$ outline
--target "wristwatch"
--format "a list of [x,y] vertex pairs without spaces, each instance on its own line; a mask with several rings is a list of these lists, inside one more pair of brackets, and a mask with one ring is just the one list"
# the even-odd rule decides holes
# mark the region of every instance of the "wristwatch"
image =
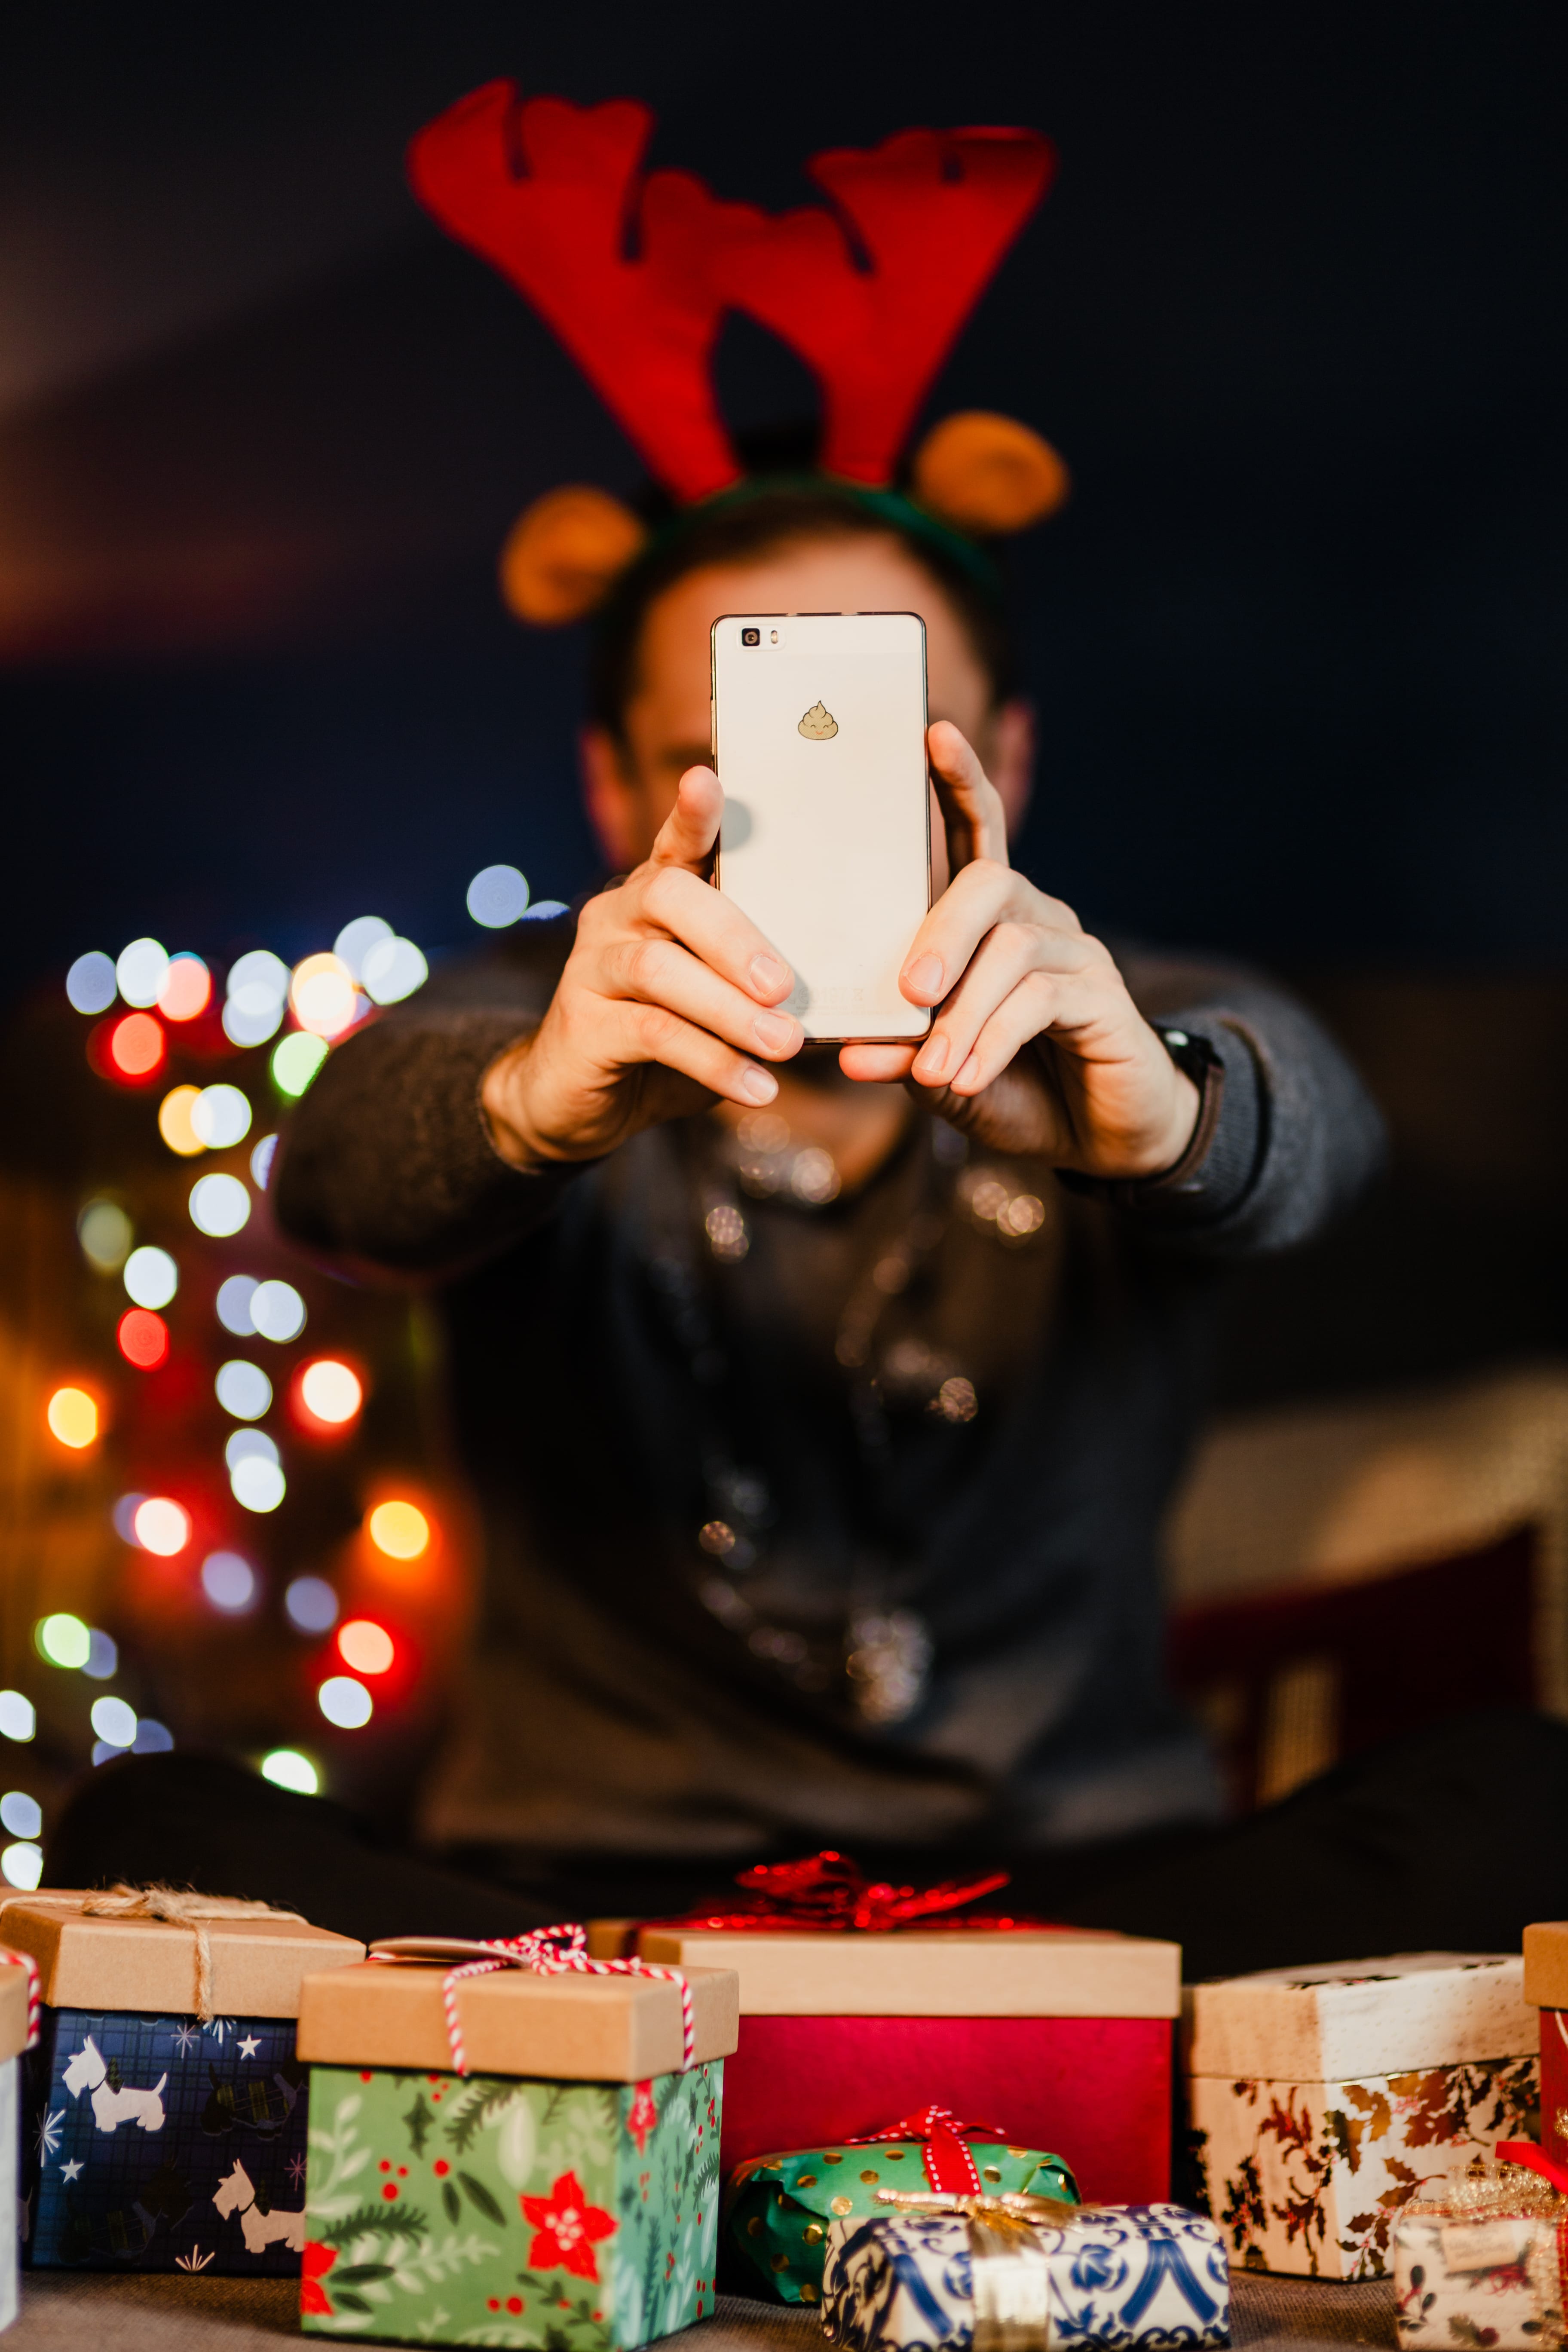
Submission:
[[1175,1025],[1155,1022],[1151,1024],[1177,1068],[1191,1080],[1199,1094],[1199,1109],[1191,1138],[1180,1158],[1170,1169],[1136,1181],[1140,1193],[1175,1188],[1189,1179],[1206,1158],[1219,1117],[1225,1072],[1223,1060],[1207,1038]]
[[1178,1190],[1191,1181],[1207,1158],[1219,1120],[1225,1076],[1224,1060],[1206,1038],[1177,1025],[1154,1022],[1150,1024],[1177,1067],[1192,1080],[1199,1094],[1199,1110],[1190,1139],[1177,1160],[1168,1169],[1145,1177],[1128,1179],[1102,1179],[1063,1169],[1057,1170],[1058,1181],[1069,1191],[1089,1195],[1129,1208]]

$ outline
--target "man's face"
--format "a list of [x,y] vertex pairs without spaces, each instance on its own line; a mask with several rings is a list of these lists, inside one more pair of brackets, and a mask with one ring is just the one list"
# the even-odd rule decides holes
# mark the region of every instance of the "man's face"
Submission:
[[[612,866],[626,872],[645,859],[675,800],[679,777],[688,768],[710,762],[710,630],[717,616],[734,612],[914,611],[926,624],[930,715],[952,721],[973,745],[1006,805],[1011,830],[1027,805],[1033,733],[1026,705],[993,703],[990,686],[961,620],[939,585],[894,537],[869,534],[803,541],[747,562],[714,566],[689,573],[674,583],[650,608],[640,642],[635,688],[626,709],[624,743],[598,727],[585,730],[583,746],[587,809]],[[942,862],[942,819],[933,809],[932,854]]]

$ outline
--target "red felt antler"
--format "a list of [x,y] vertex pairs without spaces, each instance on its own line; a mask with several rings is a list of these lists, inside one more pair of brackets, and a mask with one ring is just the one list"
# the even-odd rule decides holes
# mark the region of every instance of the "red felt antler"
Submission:
[[[637,205],[638,170],[654,122],[648,109],[625,100],[581,110],[563,100],[542,97],[520,105],[515,84],[500,80],[477,90],[426,126],[411,143],[408,161],[414,192],[447,230],[495,265],[534,306],[603,397],[654,473],[685,499],[700,499],[733,483],[742,472],[716,407],[708,365],[725,300],[712,276],[711,262],[730,229],[750,224],[687,173],[659,173],[647,180]],[[625,242],[632,226],[640,228],[641,251],[628,257]]]
[[836,150],[812,159],[806,169],[848,218],[871,265],[859,269],[832,216],[813,208],[767,221],[750,234],[740,222],[718,261],[730,300],[775,331],[814,367],[825,394],[822,466],[829,473],[874,485],[889,481],[921,399],[978,296],[1050,183],[1056,160],[1049,141],[1028,130],[972,129],[949,134],[908,130],[870,151]]
[[[724,309],[748,310],[813,365],[824,388],[824,469],[867,484],[889,481],[917,407],[972,306],[1048,184],[1055,162],[1048,142],[1031,131],[904,131],[873,151],[834,150],[807,167],[848,221],[870,265],[862,269],[834,215],[813,207],[777,218],[717,200],[691,174],[660,172],[637,181],[653,117],[633,100],[581,110],[555,99],[520,101],[514,84],[496,81],[459,102],[416,135],[408,157],[414,190],[444,227],[495,265],[538,310],[605,401],[656,475],[689,501],[729,487],[742,471],[715,407],[709,362]],[[628,255],[626,238],[635,228],[641,247]]]

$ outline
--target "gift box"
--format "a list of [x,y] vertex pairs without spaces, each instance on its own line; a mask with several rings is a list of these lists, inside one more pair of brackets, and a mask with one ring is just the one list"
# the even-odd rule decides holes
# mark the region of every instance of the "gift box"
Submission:
[[5,1906],[5,1938],[36,1962],[43,2004],[37,2046],[26,2056],[22,2079],[22,2171],[17,2215],[23,2263],[31,2266],[263,2275],[299,2273],[302,2241],[306,2132],[305,2077],[294,2047],[300,1985],[305,1973],[361,1960],[363,1946],[283,1913],[199,1895],[123,1890],[110,1895],[37,1894]]
[[822,2313],[825,2334],[854,2352],[936,2352],[937,2347],[1005,2346],[1010,2352],[1065,2344],[1134,2347],[1223,2346],[1229,2340],[1229,2279],[1226,2252],[1214,2222],[1167,2202],[1074,2210],[1038,2198],[948,2199],[949,2211],[900,2210],[877,2219],[836,2221],[827,2239]]
[[[726,2072],[724,2172],[780,2149],[839,2147],[934,2102],[960,2116],[994,2119],[1009,2145],[1065,2150],[1086,2195],[1121,2201],[1155,2200],[1168,2193],[1173,2024],[1180,2007],[1180,1947],[1114,1934],[961,1916],[932,1916],[952,1891],[864,1887],[847,1916],[826,1927],[809,1909],[640,1927],[636,1948],[658,1962],[733,1968],[741,1982],[740,2042]],[[745,1874],[750,1882],[812,1870],[816,1864]]]
[[1568,1923],[1540,1923],[1526,1927],[1523,1937],[1523,1986],[1525,2000],[1539,2012],[1539,2053],[1541,2071],[1541,2143],[1555,2162],[1568,2166]]
[[1398,2343],[1409,2352],[1428,2347],[1490,2352],[1552,2352],[1563,2342],[1563,2241],[1568,2225],[1568,2170],[1550,2166],[1554,2179],[1541,2177],[1541,2150],[1518,2143],[1502,2143],[1498,2153],[1513,2160],[1473,2165],[1439,2192],[1426,2192],[1408,2200],[1395,2224],[1393,2253]]
[[[0,2215],[16,2210],[19,2118],[18,2077],[21,2058],[37,2030],[37,1968],[28,1956],[0,1946]],[[0,2330],[10,2326],[17,2312],[17,2249],[16,2234],[8,2229],[0,2232]]]
[[312,2104],[300,2322],[306,2332],[584,2352],[637,2346],[712,2314],[720,2202],[719,2135],[725,2060],[736,2042],[734,1976],[720,1969],[649,1975],[626,1964],[589,1969],[579,1932],[554,1930],[502,1946],[416,1943],[375,1947],[366,1965],[306,1981],[299,2042],[310,2069]]
[[1523,2001],[1522,1962],[1517,1956],[1426,1953],[1276,1971],[1197,1985],[1188,1992],[1187,2063],[1193,2136],[1210,2210],[1237,2261],[1248,2267],[1355,2281],[1386,2273],[1398,2211],[1422,2184],[1533,2126],[1539,2094],[1532,2014]]
[[827,2231],[836,2221],[865,2220],[879,2215],[878,2192],[927,2184],[977,2194],[1026,2193],[1077,2204],[1077,2183],[1064,2160],[1054,2154],[1005,2144],[982,2125],[965,2123],[930,2107],[870,2139],[836,2148],[787,2152],[742,2163],[726,2185],[727,2241],[744,2259],[749,2284],[784,2302],[814,2304],[820,2300]]

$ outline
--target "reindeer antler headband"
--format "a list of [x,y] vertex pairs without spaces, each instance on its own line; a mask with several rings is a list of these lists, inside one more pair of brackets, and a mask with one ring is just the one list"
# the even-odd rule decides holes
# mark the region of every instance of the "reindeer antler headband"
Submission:
[[[736,489],[744,475],[716,404],[710,363],[724,312],[742,310],[777,335],[811,366],[822,386],[822,473],[860,491],[886,491],[917,410],[960,328],[1052,178],[1054,152],[1042,134],[1023,129],[906,130],[869,151],[835,150],[811,158],[805,169],[830,202],[778,215],[718,199],[689,173],[641,171],[654,117],[631,100],[581,110],[554,97],[521,101],[515,84],[497,80],[472,93],[426,126],[410,145],[413,190],[443,227],[495,266],[537,310],[605,401],[658,480],[688,507]],[[1066,495],[1067,473],[1055,451],[1024,425],[973,412],[940,424],[916,454],[911,482],[922,510],[972,536],[1018,530],[1049,513]],[[543,622],[572,620],[596,603],[647,535],[641,520],[605,492],[578,487],[547,493],[515,526],[502,565],[508,600],[522,618]]]

